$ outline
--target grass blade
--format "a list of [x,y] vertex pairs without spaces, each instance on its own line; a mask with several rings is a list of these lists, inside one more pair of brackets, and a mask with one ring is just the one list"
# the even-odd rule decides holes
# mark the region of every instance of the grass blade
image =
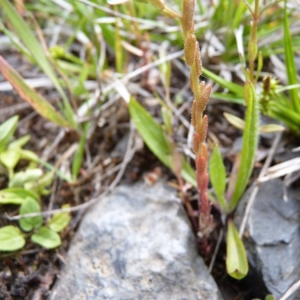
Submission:
[[0,71],[3,75],[11,84],[16,90],[21,97],[26,101],[41,115],[47,119],[63,127],[73,128],[72,126],[65,118],[60,115],[50,103],[44,98],[29,86],[17,72],[5,61],[0,54]]
[[223,212],[225,212],[227,207],[227,205],[226,200],[224,196],[226,185],[226,172],[222,157],[218,146],[215,146],[215,147],[209,161],[209,167],[210,179],[216,195]]
[[238,172],[237,179],[234,191],[230,201],[230,209],[233,210],[237,204],[244,191],[246,187],[253,168],[258,141],[259,124],[258,126],[259,117],[258,100],[256,96],[254,87],[250,82],[246,82],[244,87],[245,91],[245,99],[247,104],[247,108],[245,124],[245,128],[243,136],[243,143],[241,155],[241,160],[240,167]]
[[[161,127],[153,118],[135,99],[131,98],[129,105],[129,111],[132,119],[138,131],[142,137],[144,141],[149,148],[161,162],[171,169],[172,165],[171,159],[172,151],[166,135]],[[196,181],[195,174],[193,170],[189,164],[185,161],[183,161],[182,175],[185,180],[191,183],[196,187]]]
[[21,41],[27,48],[31,54],[33,59],[36,63],[45,73],[51,80],[63,99],[64,107],[64,112],[69,121],[74,125],[73,112],[69,102],[65,93],[62,88],[52,67],[42,47],[32,33],[29,27],[25,22],[20,16],[12,4],[7,0],[1,0],[0,5],[7,16],[9,20],[10,24],[17,34]]
[[77,179],[80,169],[81,168],[84,155],[84,149],[86,142],[86,137],[88,132],[89,124],[90,123],[87,123],[83,124],[83,132],[80,138],[79,144],[75,154],[74,157],[72,164],[72,177],[74,181]]
[[202,68],[203,75],[204,75],[210,78],[224,88],[226,88],[233,93],[237,95],[242,96],[243,94],[243,87],[239,85],[232,82],[227,81],[221,77],[208,70],[204,68]]
[[[288,80],[288,84],[291,85],[298,84],[296,67],[295,62],[293,48],[292,39],[290,31],[289,24],[287,8],[287,1],[285,0],[284,13],[284,18],[283,22],[284,30],[284,43],[285,61],[287,73]],[[291,97],[293,106],[296,112],[300,113],[300,101],[298,91],[298,89],[294,88],[296,89],[291,89],[290,92]]]
[[233,94],[225,93],[220,93],[216,92],[211,94],[211,98],[219,100],[221,100],[229,102],[236,103],[242,105],[246,104],[245,103],[243,98],[241,97],[243,96],[238,96]]

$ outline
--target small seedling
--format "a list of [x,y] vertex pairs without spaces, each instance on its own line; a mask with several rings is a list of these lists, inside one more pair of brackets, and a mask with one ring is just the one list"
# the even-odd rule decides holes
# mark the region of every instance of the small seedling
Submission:
[[[0,126],[0,163],[4,168],[8,177],[8,187],[4,189],[0,190],[0,204],[20,205],[19,213],[20,213],[19,225],[21,229],[13,225],[10,225],[0,228],[0,251],[15,251],[23,248],[26,242],[26,237],[30,235],[32,241],[48,249],[58,247],[61,243],[58,232],[62,231],[69,223],[71,216],[67,213],[57,213],[43,225],[43,219],[41,215],[41,210],[40,195],[50,194],[47,188],[52,182],[53,178],[53,172],[48,172],[44,173],[42,169],[36,167],[39,160],[34,152],[21,148],[30,140],[28,135],[14,141],[11,141],[18,124],[18,117],[14,116]],[[15,169],[20,159],[24,159],[30,162],[28,166],[25,170],[15,172]],[[36,216],[21,217],[23,215],[32,214],[37,213]]]

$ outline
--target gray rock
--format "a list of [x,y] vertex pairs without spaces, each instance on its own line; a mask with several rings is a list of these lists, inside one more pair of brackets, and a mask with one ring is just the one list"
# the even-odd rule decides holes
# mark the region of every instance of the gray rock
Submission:
[[[269,291],[278,299],[296,282],[300,279],[300,236],[299,232],[300,228],[300,203],[299,198],[300,194],[300,190],[291,189],[287,189],[288,201],[283,201],[283,184],[281,180],[276,179],[261,184],[259,191],[250,212],[244,240],[246,246],[248,258],[250,262],[262,277]],[[235,222],[240,225],[252,188],[244,196],[239,205],[235,217]],[[289,300],[300,299],[300,289],[289,298]]]
[[52,299],[70,299],[75,300],[79,299],[148,300],[191,300],[195,299],[203,300],[207,299],[212,300],[221,299],[217,286],[211,276],[207,274],[207,269],[202,259],[197,253],[195,240],[188,220],[180,202],[176,200],[174,191],[168,188],[162,183],[158,183],[151,187],[140,185],[119,187],[111,196],[104,198],[85,215],[73,241],[68,254],[67,263],[52,293]]

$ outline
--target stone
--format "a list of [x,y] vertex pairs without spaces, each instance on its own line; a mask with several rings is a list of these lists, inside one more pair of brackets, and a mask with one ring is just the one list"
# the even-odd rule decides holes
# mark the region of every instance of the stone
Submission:
[[83,219],[69,250],[66,265],[58,281],[53,289],[51,299],[56,300],[66,299],[79,300],[88,299],[139,300],[194,300],[213,300],[222,299],[215,282],[208,272],[202,258],[198,255],[194,236],[185,212],[179,199],[175,198],[175,192],[162,182],[158,182],[154,186],[150,187],[140,183],[133,186],[122,186],[118,188],[109,196],[102,199],[86,213]]
[[[283,196],[284,189],[282,180],[275,179],[261,184],[258,193],[251,209],[244,237],[244,242],[246,247],[248,258],[250,263],[262,278],[269,291],[274,295],[276,299],[280,299],[291,286],[300,279],[300,236],[299,232],[300,228],[300,203],[299,199],[300,193],[300,189],[287,188],[288,201],[285,203]],[[239,228],[249,197],[252,190],[250,188],[240,202],[235,215],[235,221]],[[287,299],[292,300],[300,299],[300,289]]]

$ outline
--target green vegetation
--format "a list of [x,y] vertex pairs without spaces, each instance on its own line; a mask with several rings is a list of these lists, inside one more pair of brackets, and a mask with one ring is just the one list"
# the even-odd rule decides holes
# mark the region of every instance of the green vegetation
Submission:
[[[235,278],[241,279],[248,273],[248,266],[245,249],[232,219],[232,215],[247,187],[253,171],[260,133],[281,131],[286,129],[298,135],[300,127],[300,111],[299,90],[294,53],[300,50],[300,38],[292,35],[291,25],[298,19],[293,9],[287,5],[287,1],[240,1],[218,0],[212,8],[200,0],[176,0],[170,4],[164,0],[126,1],[82,0],[50,1],[46,0],[28,1],[25,7],[15,7],[9,0],[0,0],[3,15],[0,24],[0,30],[10,39],[11,47],[47,76],[60,96],[53,106],[26,82],[4,57],[0,56],[0,71],[24,100],[28,102],[42,117],[77,134],[79,145],[72,161],[71,181],[76,182],[85,159],[85,145],[96,126],[94,120],[98,118],[103,106],[116,96],[127,106],[131,119],[147,146],[162,163],[173,171],[178,181],[178,188],[196,232],[202,237],[204,248],[210,233],[214,229],[208,197],[221,212],[227,226],[227,272]],[[45,173],[37,167],[39,160],[33,152],[22,149],[29,137],[10,142],[18,122],[16,116],[2,125],[0,132],[0,159],[7,171],[9,182],[8,188],[4,190],[0,203],[20,205],[20,215],[29,213],[40,212],[40,197],[51,183],[54,175],[53,171]],[[246,113],[244,119],[228,113],[224,115],[228,122],[243,132],[242,150],[237,156],[232,170],[226,169],[219,146],[213,148],[206,145],[208,119],[204,114],[209,97]],[[24,232],[33,232],[31,240],[49,249],[60,244],[58,233],[69,223],[68,213],[58,213],[44,225],[41,216],[21,218],[19,224]],[[17,227],[9,225],[0,229],[0,240],[7,241],[0,250],[9,252],[24,247],[24,235]],[[184,187],[187,182],[198,188],[199,208],[194,212]],[[270,69],[267,64],[275,55],[282,55],[286,70],[283,78],[277,78],[276,65]],[[184,116],[180,119],[182,104],[191,100],[192,123]],[[158,110],[146,111],[141,95],[153,99]],[[26,170],[14,173],[14,169],[21,158],[31,162]],[[266,115],[273,119],[269,124],[259,126],[260,115]],[[150,70],[158,66],[159,74],[152,84]],[[128,84],[140,76],[139,88],[131,89]],[[177,131],[183,132],[185,145],[180,144],[176,138]],[[184,153],[191,153],[192,148],[195,154],[195,162],[191,162]],[[214,193],[208,193],[208,168],[210,180]],[[57,35],[47,36],[47,30],[58,30]],[[205,83],[203,77],[210,81],[215,87]],[[192,142],[187,143],[187,136],[194,137]],[[175,86],[181,80],[180,89]],[[38,184],[42,175],[45,179]],[[176,65],[170,62],[176,58]],[[185,86],[187,82],[192,92]]]
[[[0,171],[8,176],[8,187],[4,189],[0,190],[0,205],[20,205],[19,214],[20,214],[19,225],[23,232],[20,231],[18,227],[11,225],[5,226],[0,229],[0,251],[15,251],[24,247],[26,241],[26,237],[31,233],[31,240],[36,243],[46,248],[54,248],[60,245],[61,241],[58,232],[62,231],[69,223],[71,216],[67,213],[57,213],[43,225],[43,217],[39,214],[41,211],[41,196],[49,194],[47,187],[52,183],[54,172],[48,172],[44,173],[42,169],[38,168],[39,159],[35,153],[29,150],[24,150],[22,147],[30,140],[30,136],[25,136],[13,141],[11,141],[18,124],[18,117],[13,117],[4,122],[0,127],[0,164],[5,168]],[[20,160],[26,160],[29,164],[24,170],[14,171]],[[25,215],[37,213],[37,216],[31,216],[25,217]]]

